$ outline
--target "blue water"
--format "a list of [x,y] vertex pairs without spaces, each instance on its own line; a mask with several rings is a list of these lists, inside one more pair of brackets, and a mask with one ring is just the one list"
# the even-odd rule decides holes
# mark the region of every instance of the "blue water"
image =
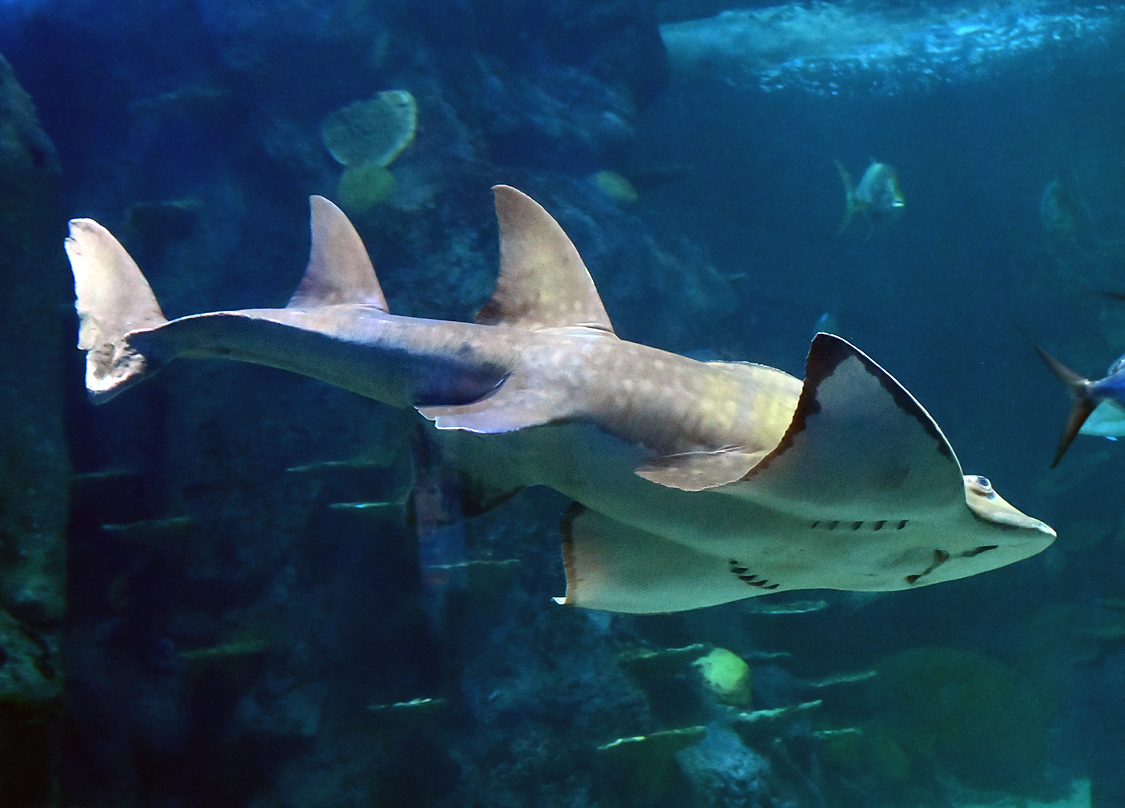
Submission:
[[[1080,435],[1057,469],[1048,469],[1069,405],[1066,392],[1039,361],[1021,329],[1081,374],[1096,378],[1125,348],[1125,304],[1102,293],[1125,292],[1125,12],[1118,4],[980,3],[713,4],[635,0],[276,0],[18,1],[0,3],[0,51],[31,98],[64,170],[58,240],[69,217],[94,217],[118,236],[145,271],[167,316],[286,304],[307,260],[309,194],[340,198],[341,167],[320,138],[328,114],[387,89],[408,90],[417,102],[417,134],[390,165],[394,189],[354,218],[395,314],[466,320],[491,294],[498,242],[489,186],[506,182],[531,194],[557,218],[583,255],[620,337],[703,358],[762,362],[801,377],[810,336],[826,322],[896,376],[941,425],[967,473],[987,475],[1008,501],[1056,528],[1059,540],[1038,557],[966,580],[886,595],[809,591],[779,598],[823,603],[769,614],[770,597],[685,613],[639,617],[561,608],[550,600],[566,591],[557,531],[568,501],[549,490],[529,489],[478,516],[474,484],[441,467],[413,416],[310,380],[247,364],[183,361],[102,408],[84,401],[82,356],[67,345],[67,437],[75,474],[68,532],[67,615],[59,632],[67,691],[52,804],[0,794],[0,805],[306,808],[317,806],[1055,806],[1124,805],[1125,590],[1120,583],[1125,529],[1123,444]],[[887,225],[860,219],[837,236],[846,197],[833,160],[858,177],[873,160],[894,166],[906,199],[905,215]],[[705,687],[692,660],[716,646],[750,663],[751,703],[733,708]],[[600,748],[617,739],[701,726],[706,737],[679,751],[617,756]],[[704,644],[654,670],[631,667],[624,654]],[[822,702],[746,730],[737,713]],[[631,183],[635,200],[594,179],[609,170]],[[1043,202],[1052,182],[1065,185],[1066,197]]]

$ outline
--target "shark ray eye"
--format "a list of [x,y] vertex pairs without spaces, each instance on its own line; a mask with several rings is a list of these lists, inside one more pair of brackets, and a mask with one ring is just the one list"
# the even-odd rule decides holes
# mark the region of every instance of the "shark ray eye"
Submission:
[[974,477],[966,477],[968,490],[977,495],[988,499],[992,499],[996,497],[996,493],[992,488],[990,480],[983,476],[978,475]]

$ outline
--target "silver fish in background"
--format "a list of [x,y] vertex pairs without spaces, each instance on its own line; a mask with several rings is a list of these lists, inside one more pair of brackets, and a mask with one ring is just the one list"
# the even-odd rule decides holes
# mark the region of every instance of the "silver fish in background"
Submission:
[[982,573],[1033,556],[1054,541],[1054,530],[1005,502],[983,476],[965,475],[950,444],[926,410],[887,372],[846,340],[822,332],[812,339],[804,380],[757,363],[699,361],[618,338],[584,263],[562,228],[538,203],[510,186],[494,188],[500,231],[500,272],[494,294],[472,324],[392,315],[360,237],[341,210],[323,197],[311,198],[312,249],[305,276],[286,308],[214,312],[167,320],[138,266],[107,230],[90,219],[73,220],[66,247],[75,277],[80,324],[79,347],[88,351],[86,383],[93,401],[107,401],[177,357],[227,358],[290,370],[395,406],[414,408],[460,444],[459,461],[503,490],[545,484],[575,501],[562,520],[567,605],[646,614],[694,609],[769,593],[818,588],[864,591],[903,590]]
[[846,195],[845,214],[835,234],[840,235],[846,231],[857,216],[865,218],[869,225],[868,238],[879,227],[886,226],[898,220],[905,211],[905,200],[897,174],[892,167],[884,163],[872,161],[860,179],[858,185],[854,183],[851,174],[840,161],[836,159],[835,163],[845,188]]
[[[1119,245],[1100,237],[1094,217],[1080,190],[1080,182],[1072,173],[1051,180],[1040,194],[1039,209],[1040,220],[1047,238],[1047,247],[1065,270],[1080,271],[1112,265],[1115,261],[1114,253],[1119,250]],[[1076,270],[1075,264],[1080,265],[1083,269]]]

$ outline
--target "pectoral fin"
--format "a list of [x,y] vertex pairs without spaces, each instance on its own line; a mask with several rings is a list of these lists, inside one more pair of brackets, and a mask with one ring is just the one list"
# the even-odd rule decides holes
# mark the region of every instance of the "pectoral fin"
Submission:
[[816,514],[815,518],[867,519],[935,509],[965,502],[961,467],[948,441],[925,409],[886,371],[847,341],[821,332],[814,339],[808,356],[805,382],[791,423],[782,440],[745,478],[746,487],[739,490],[751,498],[772,502],[789,511]]
[[748,453],[734,449],[681,453],[648,460],[636,469],[637,475],[658,484],[687,491],[699,491],[724,485],[740,480],[761,460],[765,452]]
[[418,407],[418,411],[426,418],[432,420],[438,429],[456,429],[477,433],[504,433],[546,424],[562,419],[570,413],[570,398],[565,391],[557,390],[552,386],[533,386],[520,369],[501,382],[492,393],[468,404]]
[[563,551],[567,580],[566,597],[555,599],[560,603],[617,612],[644,614],[680,611],[716,605],[777,590],[777,586],[751,574],[732,560],[700,552],[660,536],[627,525],[576,504],[567,513],[562,523]]

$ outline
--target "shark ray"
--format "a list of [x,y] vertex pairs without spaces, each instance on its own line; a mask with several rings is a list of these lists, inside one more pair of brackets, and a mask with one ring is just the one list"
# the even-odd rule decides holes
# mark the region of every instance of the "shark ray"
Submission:
[[167,320],[137,264],[108,230],[90,219],[73,219],[65,245],[75,278],[81,349],[87,351],[86,384],[92,401],[103,404],[178,357],[217,357],[287,369],[398,407],[414,407],[450,438],[451,454],[501,491],[546,484],[574,500],[561,525],[568,588],[560,603],[622,612],[657,613],[704,607],[774,592],[821,588],[863,591],[901,590],[983,573],[1034,555],[1054,541],[1054,530],[1004,501],[983,476],[965,475],[949,442],[922,405],[876,362],[841,337],[818,333],[810,346],[804,381],[763,364],[703,362],[618,338],[580,254],[557,222],[535,201],[512,187],[494,187],[500,234],[500,271],[495,292],[472,324],[391,314],[361,239],[340,209],[322,197],[311,198],[312,251],[305,276],[286,308],[211,312]]

